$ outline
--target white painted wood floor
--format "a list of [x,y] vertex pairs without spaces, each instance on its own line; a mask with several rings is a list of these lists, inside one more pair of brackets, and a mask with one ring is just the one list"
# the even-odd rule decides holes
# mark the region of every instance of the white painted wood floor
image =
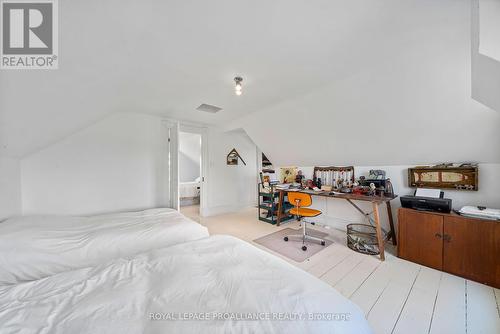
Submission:
[[363,255],[352,251],[345,246],[345,235],[342,231],[321,229],[330,233],[330,238],[336,242],[302,263],[295,262],[252,242],[254,239],[286,227],[299,228],[295,222],[278,227],[257,220],[257,209],[253,208],[237,213],[204,218],[199,218],[196,207],[183,207],[181,212],[208,227],[211,234],[229,234],[252,243],[256,246],[276,255],[320,278],[331,285],[358,305],[364,312],[375,333],[380,334],[399,333],[466,334],[500,334],[500,290],[397,258],[390,246],[385,262],[380,262],[377,257]]

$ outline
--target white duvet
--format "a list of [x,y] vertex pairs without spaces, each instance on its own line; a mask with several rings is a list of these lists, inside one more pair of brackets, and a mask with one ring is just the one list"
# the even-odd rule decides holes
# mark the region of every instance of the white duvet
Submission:
[[207,237],[209,232],[205,227],[187,218],[173,209],[153,209],[137,212],[130,212],[90,217],[34,216],[12,218],[0,224],[0,285],[9,284],[33,280],[76,268],[82,268],[103,263],[115,258],[130,257],[149,250]]
[[225,236],[213,236],[207,238],[161,249],[138,255],[132,259],[117,259],[103,265],[61,273],[41,280],[14,285],[0,287],[0,333],[6,333],[208,333],[326,333],[363,334],[371,332],[359,308],[322,281],[276,257],[233,237]]

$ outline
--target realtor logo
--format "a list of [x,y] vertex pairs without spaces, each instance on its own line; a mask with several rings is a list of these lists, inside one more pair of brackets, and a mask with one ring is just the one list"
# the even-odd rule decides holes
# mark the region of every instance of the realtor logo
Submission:
[[0,0],[1,4],[2,33],[1,34],[2,43],[1,50],[1,69],[57,69],[58,65],[58,57],[57,53],[58,47],[57,34],[58,30],[57,19],[57,4],[56,0]]

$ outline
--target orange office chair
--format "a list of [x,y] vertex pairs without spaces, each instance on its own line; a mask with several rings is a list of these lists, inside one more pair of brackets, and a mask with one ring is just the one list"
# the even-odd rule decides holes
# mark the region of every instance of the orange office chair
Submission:
[[301,235],[293,235],[284,237],[284,241],[288,241],[290,237],[291,238],[302,238],[303,245],[302,250],[307,251],[306,240],[311,240],[319,242],[323,246],[325,246],[325,240],[312,236],[307,233],[306,225],[306,221],[301,222],[302,218],[307,217],[315,217],[323,213],[319,210],[308,208],[312,203],[311,195],[305,193],[295,192],[290,191],[287,195],[289,203],[296,206],[290,210],[289,213],[297,216],[297,220],[302,223],[303,231]]

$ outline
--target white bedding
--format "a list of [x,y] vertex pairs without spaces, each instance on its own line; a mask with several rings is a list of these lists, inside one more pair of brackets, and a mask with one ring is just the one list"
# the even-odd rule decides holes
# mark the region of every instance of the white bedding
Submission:
[[[326,333],[363,334],[371,332],[361,310],[324,282],[276,257],[233,237],[225,236],[214,236],[207,238],[161,249],[138,255],[131,260],[118,259],[97,267],[81,269],[58,274],[41,280],[14,285],[0,287],[0,324],[2,333],[201,333]],[[254,318],[260,319],[281,317],[282,321],[274,320],[251,321],[235,320],[178,320],[195,316],[215,318],[241,317],[252,312]],[[345,320],[325,320],[319,321],[283,320],[287,317],[307,317],[315,315]]]
[[130,257],[149,250],[207,237],[209,232],[205,227],[187,218],[173,209],[153,209],[137,212],[129,212],[89,217],[39,216],[32,216],[12,218],[0,224],[0,285],[11,284],[38,279],[64,271],[100,264],[119,257]]
[[198,197],[200,194],[200,189],[201,183],[199,182],[193,181],[195,182],[183,182],[179,183],[179,197],[182,198],[191,198]]

